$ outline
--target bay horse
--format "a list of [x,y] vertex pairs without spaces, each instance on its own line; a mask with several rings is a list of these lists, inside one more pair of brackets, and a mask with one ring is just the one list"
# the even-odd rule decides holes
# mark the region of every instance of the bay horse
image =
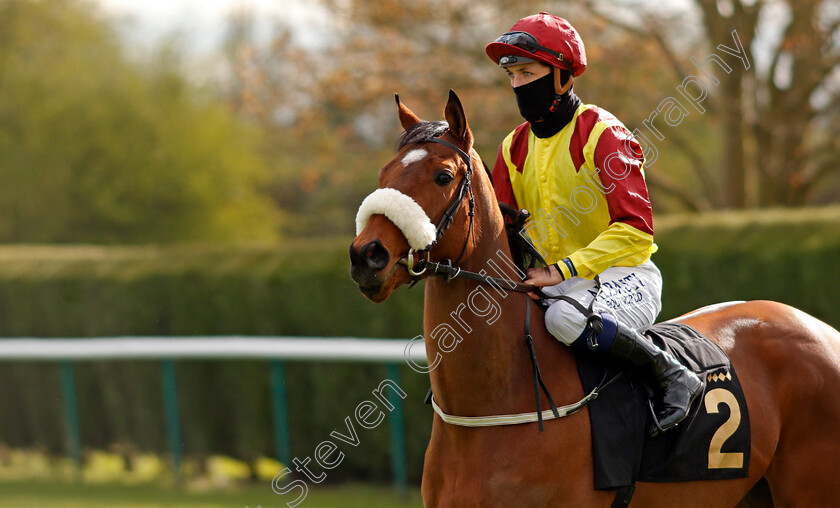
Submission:
[[[398,286],[425,278],[424,335],[432,389],[439,408],[450,415],[477,416],[518,414],[535,411],[532,363],[522,340],[526,306],[532,307],[531,334],[545,380],[559,406],[585,397],[572,352],[547,333],[535,302],[524,293],[498,291],[475,280],[460,277],[434,278],[416,268],[414,256],[437,262],[447,260],[458,269],[484,273],[501,256],[510,257],[504,222],[487,173],[470,169],[483,166],[459,99],[450,91],[444,122],[423,122],[397,99],[400,122],[405,131],[398,154],[379,171],[380,197],[391,217],[372,208],[357,224],[358,232],[350,247],[351,275],[367,299],[382,303]],[[720,303],[674,319],[692,326],[726,350],[739,376],[751,417],[751,456],[747,478],[732,480],[638,484],[631,505],[656,508],[702,508],[748,506],[805,507],[840,505],[840,332],[791,306],[767,301]],[[589,415],[586,408],[570,416],[545,422],[544,433],[533,423],[501,426],[463,427],[447,423],[436,413],[424,462],[421,491],[426,507],[609,507],[616,493],[594,489]],[[494,267],[510,280],[520,280],[515,268],[497,261]],[[441,217],[435,228],[427,217]],[[423,254],[423,246],[434,245]]]

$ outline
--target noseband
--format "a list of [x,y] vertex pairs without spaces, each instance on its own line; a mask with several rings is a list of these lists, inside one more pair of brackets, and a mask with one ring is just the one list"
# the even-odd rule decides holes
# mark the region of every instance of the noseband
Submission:
[[428,141],[443,145],[455,151],[463,160],[467,166],[466,172],[449,204],[435,226],[436,232],[434,241],[421,250],[410,249],[406,257],[401,262],[406,265],[409,272],[413,277],[415,283],[426,270],[430,262],[429,252],[441,239],[454,220],[463,200],[468,196],[468,206],[469,227],[468,234],[461,252],[455,262],[447,261],[446,265],[454,267],[462,260],[466,252],[471,237],[475,243],[473,231],[474,227],[474,197],[471,187],[471,177],[473,169],[471,157],[464,151],[448,141],[438,138],[433,138]]

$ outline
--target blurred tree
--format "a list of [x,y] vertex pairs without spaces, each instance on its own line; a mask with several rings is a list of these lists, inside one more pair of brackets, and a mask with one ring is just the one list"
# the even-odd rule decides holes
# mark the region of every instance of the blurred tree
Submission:
[[[280,26],[271,45],[261,45],[252,37],[254,18],[246,11],[231,17],[225,49],[230,68],[229,101],[244,117],[256,120],[268,130],[266,150],[274,162],[272,196],[296,226],[292,233],[351,232],[353,214],[364,196],[373,188],[379,167],[390,158],[399,127],[392,95],[396,94],[426,119],[440,119],[448,88],[456,89],[466,107],[479,152],[490,167],[494,161],[500,140],[522,121],[505,75],[489,61],[483,47],[520,18],[546,7],[535,1],[505,1],[488,5],[462,0],[422,3],[394,0],[380,2],[320,0],[331,23],[329,39],[305,47],[295,42],[288,27]],[[576,80],[576,91],[585,102],[598,104],[614,113],[631,128],[639,127],[668,87],[673,88],[673,78],[662,71],[659,48],[653,40],[643,40],[600,19],[585,16],[585,8],[558,1],[550,10],[572,19],[587,43],[591,70]],[[684,154],[666,145],[648,178],[662,208],[700,210],[711,206],[709,198],[695,189],[701,188]],[[689,118],[684,129],[690,139],[708,137],[706,123],[698,118]]]
[[[728,1],[687,0],[654,7],[640,1],[597,0],[472,2],[467,0],[416,2],[405,0],[319,0],[330,30],[321,43],[296,44],[289,27],[283,27],[270,45],[256,43],[242,19],[231,25],[230,64],[236,79],[237,109],[269,130],[267,149],[274,161],[272,197],[298,226],[298,232],[350,232],[354,210],[374,185],[377,170],[390,156],[392,143],[400,130],[391,100],[395,92],[424,118],[439,119],[448,89],[456,89],[465,105],[481,156],[492,166],[499,141],[521,121],[504,75],[487,60],[483,47],[519,19],[542,9],[569,18],[586,42],[589,65],[574,87],[583,101],[601,106],[647,137],[656,154],[648,159],[647,178],[657,212],[752,206],[795,205],[835,199],[838,192],[836,127],[840,117],[827,113],[838,100],[833,70],[835,14],[828,1],[790,7],[780,0]],[[700,112],[680,93],[701,94],[697,83],[683,82],[691,74],[704,79],[705,98],[696,101]],[[668,100],[679,100],[684,113],[674,127],[666,124]],[[698,70],[714,52],[729,69],[706,65],[719,84]],[[646,125],[652,122],[663,136],[659,140]],[[743,46],[743,60],[731,53]]]
[[[840,60],[840,3],[830,0],[694,0],[675,9],[652,8],[642,2],[626,2],[583,0],[581,4],[600,19],[621,27],[638,39],[656,42],[677,85],[690,75],[700,76],[701,72],[690,58],[693,54],[701,67],[711,52],[728,59],[728,70],[714,62],[708,68],[720,82],[714,85],[706,75],[709,96],[703,104],[715,133],[713,144],[721,149],[707,152],[705,140],[678,141],[679,145],[702,177],[707,195],[715,206],[738,208],[748,206],[801,205],[817,201],[837,200],[840,147],[837,142],[836,106],[840,101],[837,77]],[[699,20],[700,30],[688,27],[679,18]],[[743,48],[743,56],[731,58],[739,43]],[[686,49],[687,34],[690,46]]]
[[258,191],[268,173],[259,151],[259,129],[243,125],[211,95],[187,83],[174,50],[162,48],[154,66],[131,62],[125,56],[119,39],[93,5],[79,0],[0,0],[0,217],[0,242],[157,242],[198,240],[227,241],[275,238],[277,218],[269,200]]
[[290,219],[289,230],[296,234],[349,233],[352,229],[352,216],[362,199],[375,185],[378,168],[391,157],[399,128],[393,96],[396,92],[416,111],[430,119],[440,119],[448,88],[456,89],[467,106],[472,126],[477,132],[478,148],[491,166],[500,139],[519,122],[515,102],[508,100],[501,104],[503,74],[493,67],[483,52],[484,43],[498,31],[490,22],[497,13],[496,7],[480,6],[463,0],[423,3],[394,0],[379,2],[321,0],[331,32],[323,41],[305,47],[294,41],[289,27],[279,25],[272,43],[260,46],[251,35],[254,21],[246,11],[230,18],[225,52],[230,66],[229,101],[242,116],[259,121],[270,133],[265,147],[273,162],[272,196]]

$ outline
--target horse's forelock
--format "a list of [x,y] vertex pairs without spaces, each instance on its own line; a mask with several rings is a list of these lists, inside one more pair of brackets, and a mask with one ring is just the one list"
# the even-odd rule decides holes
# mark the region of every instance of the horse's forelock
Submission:
[[425,121],[413,125],[401,134],[398,140],[397,151],[410,144],[424,143],[434,138],[442,136],[449,128],[448,122],[442,121]]

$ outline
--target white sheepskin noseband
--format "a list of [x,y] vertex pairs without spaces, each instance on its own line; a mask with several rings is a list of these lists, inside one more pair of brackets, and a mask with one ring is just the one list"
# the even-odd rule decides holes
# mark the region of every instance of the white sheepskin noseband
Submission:
[[368,195],[361,204],[356,217],[356,235],[360,234],[367,224],[371,216],[378,214],[384,215],[400,229],[407,240],[410,247],[416,250],[423,250],[434,242],[436,235],[436,229],[422,207],[410,197],[393,188],[380,188]]

